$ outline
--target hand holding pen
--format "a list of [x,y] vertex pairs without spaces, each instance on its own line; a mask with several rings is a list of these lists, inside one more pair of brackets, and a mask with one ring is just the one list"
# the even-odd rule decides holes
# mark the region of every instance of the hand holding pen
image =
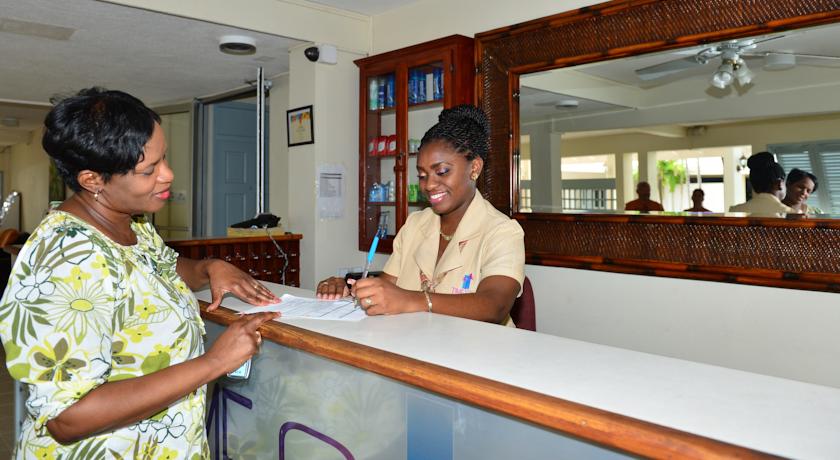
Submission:
[[[320,282],[316,288],[316,298],[327,300],[337,300],[352,294],[347,282],[351,283],[356,280],[347,280],[341,277],[331,277]],[[383,225],[377,231],[367,256],[365,266],[363,271],[362,278],[367,277],[380,239],[384,238],[386,234],[386,229]]]
[[[380,226],[375,234],[368,253],[361,278],[362,279],[366,279],[369,272],[370,268],[373,261],[380,238],[385,236],[386,229],[384,227]],[[357,307],[361,306],[357,298],[355,303]]]

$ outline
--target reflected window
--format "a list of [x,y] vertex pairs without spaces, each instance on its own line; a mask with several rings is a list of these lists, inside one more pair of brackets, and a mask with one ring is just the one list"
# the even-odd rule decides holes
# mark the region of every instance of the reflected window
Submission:
[[564,210],[617,210],[617,204],[615,158],[615,153],[606,155],[596,155],[567,157],[561,158],[562,206]]
[[836,214],[840,213],[840,140],[833,141],[809,142],[790,144],[778,144],[768,146],[768,150],[775,154],[779,162],[787,173],[796,168],[809,172],[817,176],[818,182],[818,189],[807,198],[809,206],[818,208],[827,213]]

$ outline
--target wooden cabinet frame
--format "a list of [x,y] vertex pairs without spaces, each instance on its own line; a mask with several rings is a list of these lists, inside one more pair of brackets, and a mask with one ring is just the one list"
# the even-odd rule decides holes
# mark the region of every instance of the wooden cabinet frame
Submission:
[[[408,81],[409,69],[433,62],[444,62],[444,93],[443,106],[447,108],[463,103],[471,104],[474,99],[473,39],[457,35],[453,35],[425,43],[354,61],[360,69],[359,110],[359,250],[367,252],[373,236],[366,224],[373,217],[368,215],[367,198],[370,185],[367,174],[367,162],[372,160],[367,156],[368,127],[377,121],[369,119],[371,113],[368,109],[368,77],[393,73],[397,82],[395,87],[397,150],[395,166],[396,229],[400,229],[408,214],[407,174],[413,174],[407,170],[409,152],[408,143],[408,85],[399,83]],[[378,252],[392,253],[392,237],[379,242]]]

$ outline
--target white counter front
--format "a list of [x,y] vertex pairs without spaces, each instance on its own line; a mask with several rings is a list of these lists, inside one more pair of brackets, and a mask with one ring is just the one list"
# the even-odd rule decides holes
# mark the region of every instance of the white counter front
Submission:
[[[840,458],[840,389],[821,386],[606,346],[436,314],[415,313],[393,316],[369,317],[359,322],[281,319],[276,320],[310,331],[554,397],[686,432],[775,455],[796,458]],[[278,296],[284,293],[312,297],[311,291],[266,283]],[[248,307],[237,299],[228,297],[222,305],[239,312]],[[199,299],[210,302],[209,290],[195,293]]]

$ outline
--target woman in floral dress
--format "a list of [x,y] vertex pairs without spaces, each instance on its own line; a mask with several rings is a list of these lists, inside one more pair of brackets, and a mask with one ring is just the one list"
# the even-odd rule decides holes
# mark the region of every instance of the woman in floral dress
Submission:
[[166,245],[142,215],[160,210],[169,197],[173,174],[166,161],[166,145],[159,116],[130,94],[93,88],[60,102],[46,118],[43,145],[74,194],[40,223],[19,253],[0,305],[0,331],[10,375],[27,386],[26,415],[15,450],[17,459],[133,458],[178,459],[206,458],[208,454],[204,423],[205,385],[239,366],[259,349],[260,336],[256,329],[275,314],[253,315],[233,323],[205,354],[203,347],[203,325],[193,291],[209,283],[214,296],[210,309],[217,308],[225,291],[258,305],[279,301],[268,289],[231,265],[219,260],[194,261],[180,257]]

